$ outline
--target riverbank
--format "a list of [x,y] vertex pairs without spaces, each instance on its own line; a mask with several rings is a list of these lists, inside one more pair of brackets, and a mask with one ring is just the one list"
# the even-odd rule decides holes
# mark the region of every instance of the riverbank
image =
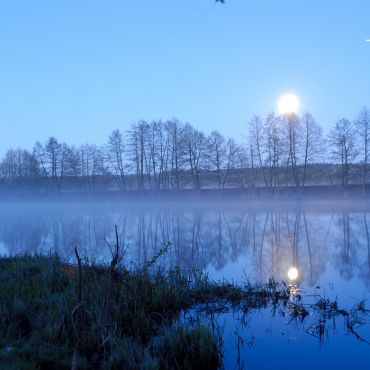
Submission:
[[[167,245],[142,268],[136,271],[128,271],[120,265],[119,248],[112,248],[112,262],[104,267],[83,261],[76,252],[78,264],[74,265],[67,264],[55,256],[28,256],[0,259],[0,280],[2,284],[0,295],[0,367],[8,369],[78,369],[215,369],[223,367],[223,337],[214,318],[214,312],[230,309],[239,310],[247,315],[254,310],[269,307],[275,311],[286,310],[286,316],[303,323],[311,309],[334,318],[339,316],[345,318],[348,331],[356,336],[356,325],[361,324],[358,313],[366,310],[362,302],[353,312],[339,309],[336,303],[321,298],[309,307],[303,304],[297,287],[272,281],[266,284],[252,284],[237,285],[226,282],[213,282],[201,273],[175,270],[164,272],[155,270],[156,260],[171,246]],[[182,313],[194,311],[195,307],[197,312],[203,312],[211,318],[207,324],[201,320],[185,320]],[[325,332],[325,328],[318,327],[322,336]]]
[[[139,368],[152,369],[190,369],[199,368],[216,369],[222,366],[222,338],[201,323],[185,323],[180,320],[180,313],[197,305],[206,304],[222,300],[231,304],[243,301],[254,307],[265,305],[272,298],[287,301],[290,293],[276,284],[269,287],[254,289],[250,287],[244,289],[227,283],[216,284],[208,280],[206,276],[199,274],[184,274],[177,270],[166,273],[148,271],[155,263],[156,257],[139,271],[131,272],[117,266],[118,260],[116,255],[109,266],[100,266],[87,264],[71,265],[64,263],[57,257],[32,256],[0,259],[0,278],[2,285],[0,300],[2,313],[0,319],[0,367],[10,369],[70,369],[74,360],[77,369],[135,369]],[[166,246],[158,254],[165,253]]]
[[75,359],[76,369],[137,369],[174,368],[175,361],[179,368],[220,368],[222,359],[218,338],[206,327],[200,324],[188,325],[181,324],[178,320],[181,311],[204,299],[205,295],[213,294],[212,289],[220,291],[221,287],[213,287],[200,278],[192,283],[178,272],[151,275],[143,270],[131,273],[112,266],[81,265],[80,271],[77,266],[65,264],[56,257],[29,257],[0,259],[0,278],[2,285],[0,296],[1,308],[0,329],[0,367],[8,369],[70,369]]

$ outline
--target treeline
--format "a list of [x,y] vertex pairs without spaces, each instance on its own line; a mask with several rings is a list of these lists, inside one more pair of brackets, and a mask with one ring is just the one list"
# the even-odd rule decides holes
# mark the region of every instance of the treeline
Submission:
[[114,130],[109,137],[106,144],[101,146],[87,144],[76,148],[51,137],[44,143],[36,142],[32,151],[21,149],[9,149],[0,163],[0,181],[3,189],[37,186],[46,189],[69,190],[154,190],[216,188],[243,188],[266,187],[273,189],[280,187],[301,187],[318,184],[341,184],[345,189],[351,184],[367,185],[370,136],[370,109],[363,108],[356,119],[350,120],[344,118],[337,121],[328,135],[324,136],[322,129],[309,112],[299,116],[294,114],[279,116],[272,113],[266,117],[254,116],[248,124],[245,138],[237,142],[232,138],[226,138],[215,130],[208,136],[191,125],[174,119],[166,121],[137,122],[126,131]]

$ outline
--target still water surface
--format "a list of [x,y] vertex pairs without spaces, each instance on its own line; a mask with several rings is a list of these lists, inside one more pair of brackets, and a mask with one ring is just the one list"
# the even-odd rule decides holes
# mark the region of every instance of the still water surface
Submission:
[[[232,280],[241,284],[247,279],[253,282],[265,282],[272,278],[298,284],[305,302],[314,302],[318,295],[332,299],[337,299],[340,306],[348,309],[370,295],[370,206],[363,204],[288,204],[259,205],[227,203],[217,204],[205,203],[196,205],[179,203],[153,204],[99,204],[95,205],[77,204],[5,204],[0,207],[0,254],[5,255],[15,255],[25,253],[57,253],[66,260],[73,261],[75,245],[87,258],[108,263],[110,255],[105,239],[114,243],[114,225],[118,225],[122,245],[127,246],[125,264],[133,268],[147,262],[167,242],[173,243],[169,250],[158,262],[161,267],[168,268],[178,266],[183,269],[198,269],[208,273],[213,280]],[[314,311],[305,323],[291,321],[284,312],[272,312],[270,308],[251,312],[247,319],[241,320],[238,312],[218,313],[217,318],[223,333],[226,367],[231,369],[243,366],[247,369],[282,369],[288,367],[303,369],[321,368],[326,369],[367,368],[370,345],[357,339],[348,333],[343,320],[328,320],[323,337],[319,339],[312,334],[311,327],[317,318]],[[362,337],[370,341],[370,326],[366,325],[357,329]],[[292,273],[291,267],[297,268],[297,280],[289,281]]]

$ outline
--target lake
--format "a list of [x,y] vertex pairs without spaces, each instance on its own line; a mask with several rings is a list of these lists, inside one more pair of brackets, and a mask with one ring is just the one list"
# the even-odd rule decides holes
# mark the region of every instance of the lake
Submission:
[[[214,280],[230,280],[242,284],[248,280],[253,283],[268,282],[270,278],[297,286],[304,302],[312,303],[323,297],[332,300],[337,298],[339,306],[349,310],[370,295],[370,202],[348,200],[341,202],[272,202],[268,203],[228,202],[214,203],[206,202],[194,204],[190,202],[134,203],[101,203],[97,204],[79,203],[7,203],[0,206],[0,254],[5,255],[44,253],[56,253],[69,262],[74,262],[74,247],[88,260],[108,263],[110,258],[109,244],[114,245],[114,225],[118,226],[120,242],[125,249],[124,263],[129,268],[138,268],[151,259],[167,242],[171,243],[169,250],[158,259],[157,266],[164,269],[179,267],[185,270],[197,269],[206,273]],[[244,318],[239,311],[216,312],[215,316],[224,340],[226,368],[264,369],[294,367],[301,369],[365,367],[370,353],[370,345],[364,341],[370,339],[370,327],[367,320],[365,325],[356,327],[357,337],[349,332],[344,319],[324,316],[310,307],[308,320],[291,320],[286,308],[267,308],[252,311]],[[322,335],[317,335],[317,322],[325,326]],[[296,269],[298,277],[292,275],[292,268]]]

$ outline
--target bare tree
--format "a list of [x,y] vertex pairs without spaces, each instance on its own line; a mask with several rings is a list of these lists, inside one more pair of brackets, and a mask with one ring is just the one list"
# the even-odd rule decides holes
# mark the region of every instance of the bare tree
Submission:
[[170,172],[170,182],[171,188],[180,189],[180,174],[183,150],[182,146],[183,140],[182,141],[183,130],[183,126],[178,120],[174,119],[166,122],[166,130],[169,142],[169,150]]
[[205,135],[201,132],[195,129],[189,124],[187,123],[184,128],[184,140],[185,159],[190,169],[191,174],[193,182],[194,189],[200,189],[201,186],[200,181],[200,172],[205,163],[205,159],[207,151],[207,141]]
[[[144,121],[140,121],[137,123],[132,125],[130,131],[128,132],[129,142],[129,153],[131,157],[130,159],[134,167],[134,170],[136,174],[137,184],[138,190],[144,190],[145,186],[145,176],[148,169],[148,156],[146,152],[146,148],[148,133],[149,125]],[[150,178],[150,172],[149,175]]]
[[0,173],[2,177],[12,180],[23,178],[34,178],[38,176],[39,172],[38,164],[36,159],[33,154],[26,150],[18,149],[9,149],[5,154],[0,164]]
[[359,140],[360,147],[359,148],[359,152],[362,157],[362,163],[363,167],[362,174],[362,182],[363,188],[365,191],[367,173],[368,161],[369,157],[370,145],[370,111],[368,108],[364,107],[361,111],[358,117],[355,122],[356,130]]
[[319,160],[323,153],[323,147],[324,141],[322,133],[322,129],[317,123],[310,113],[306,112],[303,115],[300,121],[301,122],[300,127],[301,133],[300,137],[301,147],[303,151],[302,156],[302,161],[303,171],[301,183],[304,187],[307,179],[307,172],[309,165]]
[[105,156],[106,150],[95,145],[86,144],[82,146],[79,150],[80,161],[81,167],[81,174],[85,190],[93,191],[96,185],[96,181],[99,176],[103,177],[109,174],[109,168],[108,170],[109,163],[105,160]]
[[217,185],[218,189],[223,188],[225,182],[223,179],[223,174],[225,165],[226,155],[227,155],[226,150],[226,145],[225,138],[217,131],[213,131],[208,138],[209,148],[209,159],[210,169],[216,171]]
[[245,175],[246,173],[246,169],[249,168],[250,164],[247,147],[239,145],[232,139],[227,140],[227,164],[226,173],[224,177],[224,182],[223,187],[225,187],[225,183],[229,176],[234,178],[236,182],[235,186],[242,189],[247,186],[251,187],[253,182],[253,172],[252,174],[252,178],[247,179]]
[[263,134],[264,138],[263,143],[263,151],[265,158],[265,165],[267,168],[266,172],[267,172],[266,178],[268,186],[275,188],[279,185],[279,172],[283,154],[283,148],[282,129],[281,131],[282,124],[281,119],[272,112],[267,117],[264,123],[263,130]]
[[57,140],[56,138],[52,137],[50,137],[44,147],[45,149],[45,154],[46,158],[49,168],[49,174],[52,180],[52,184],[56,183],[59,168],[58,167],[59,163],[59,159],[61,152],[61,145]]
[[123,134],[118,130],[114,130],[110,136],[108,142],[107,151],[108,161],[112,168],[121,189],[122,190],[127,190],[125,175],[125,168],[124,149],[124,145]]
[[287,145],[288,150],[287,161],[287,170],[290,165],[295,186],[299,187],[300,183],[298,171],[299,159],[299,125],[300,123],[299,118],[296,114],[292,113],[285,116],[286,129]]
[[34,146],[33,150],[33,154],[40,166],[41,172],[41,176],[44,177],[48,178],[47,162],[45,150],[44,146],[38,141],[37,141]]
[[159,164],[159,188],[164,189],[168,189],[170,184],[169,168],[170,164],[170,156],[171,138],[167,129],[167,125],[160,120],[157,124],[157,129],[156,136],[158,152],[157,156],[157,160]]
[[66,149],[65,158],[65,162],[64,166],[65,168],[64,172],[66,176],[70,176],[76,178],[80,177],[81,175],[81,166],[80,155],[79,151],[76,147],[72,146],[73,147],[67,147]]
[[167,126],[160,120],[158,121],[152,121],[148,126],[148,130],[146,144],[147,149],[146,152],[148,158],[146,162],[147,168],[147,172],[149,176],[149,184],[158,190],[168,188],[169,184],[169,172],[168,172],[170,160],[170,148],[171,138],[167,130]]
[[60,187],[61,183],[61,179],[64,174],[64,167],[67,148],[66,144],[59,143],[57,139],[51,136],[44,145],[39,142],[36,142],[33,152],[35,157],[39,163],[41,168],[42,174],[45,178],[49,180],[50,185]]
[[355,142],[355,138],[353,124],[347,119],[344,118],[336,122],[335,126],[330,132],[329,137],[329,141],[332,148],[332,152],[333,160],[341,165],[341,180],[343,188],[347,190],[349,181],[349,177],[350,167],[356,157],[357,154]]
[[265,162],[263,150],[264,144],[264,135],[263,121],[260,116],[253,116],[249,123],[249,144],[251,148],[251,155],[253,163],[253,169],[256,163],[253,158],[255,157],[262,173],[263,179],[266,187],[270,186],[269,185],[266,172],[265,166]]

